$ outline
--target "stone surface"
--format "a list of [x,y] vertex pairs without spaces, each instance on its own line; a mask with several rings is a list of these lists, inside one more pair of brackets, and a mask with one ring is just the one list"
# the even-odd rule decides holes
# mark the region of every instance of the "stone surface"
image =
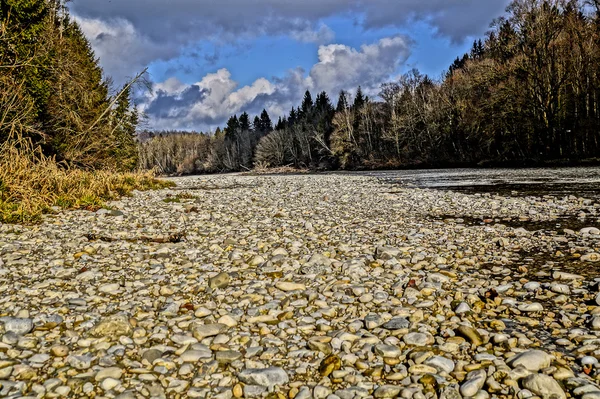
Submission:
[[549,376],[541,374],[532,374],[524,379],[522,384],[524,388],[529,390],[536,395],[540,396],[543,399],[566,399],[566,395],[556,380]]
[[174,178],[177,188],[143,192],[106,204],[119,212],[64,211],[44,216],[41,224],[33,226],[0,225],[0,397],[196,398],[325,399],[507,397],[599,398],[597,359],[600,348],[600,282],[592,254],[597,253],[599,235],[579,228],[583,221],[592,228],[600,217],[600,203],[575,196],[520,196],[425,189],[407,185],[413,172],[396,181],[360,175],[259,176],[227,175]]

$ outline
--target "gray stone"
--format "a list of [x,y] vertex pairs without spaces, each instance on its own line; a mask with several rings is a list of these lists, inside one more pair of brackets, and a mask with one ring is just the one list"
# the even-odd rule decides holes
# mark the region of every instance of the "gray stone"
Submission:
[[29,318],[9,317],[2,317],[0,320],[3,324],[5,332],[9,332],[18,335],[23,335],[28,333],[32,331],[34,326],[33,320]]
[[406,318],[400,317],[396,317],[383,324],[382,327],[389,330],[394,330],[407,329],[410,327],[410,323]]
[[270,367],[263,369],[245,369],[238,374],[239,379],[246,384],[262,386],[263,387],[272,388],[276,386],[282,386],[288,383],[289,379],[287,373],[282,368],[276,367]]

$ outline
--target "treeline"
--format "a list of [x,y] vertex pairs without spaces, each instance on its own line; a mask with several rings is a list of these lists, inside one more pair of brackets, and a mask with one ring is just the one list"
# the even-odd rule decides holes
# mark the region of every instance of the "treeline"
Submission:
[[45,154],[66,165],[91,169],[104,168],[123,170],[130,170],[137,167],[136,127],[138,123],[138,116],[131,102],[131,85],[127,85],[113,94],[110,81],[104,80],[101,69],[88,41],[75,21],[70,17],[63,0],[0,0],[0,144],[13,140],[28,139]]
[[[205,145],[194,163],[203,167],[191,171],[243,170],[258,166],[283,166],[345,169],[423,166],[475,165],[485,163],[535,164],[551,161],[576,161],[587,158],[598,158],[600,153],[600,0],[515,0],[508,8],[505,16],[495,21],[486,37],[475,41],[470,52],[456,59],[441,79],[435,80],[414,70],[404,75],[396,82],[382,84],[377,101],[365,97],[359,87],[352,99],[348,93],[340,93],[335,108],[326,93],[319,93],[314,101],[310,92],[306,92],[302,104],[276,123],[271,132],[271,124],[261,124],[263,116],[257,117],[251,125],[247,114],[229,119],[223,134],[199,138]],[[179,136],[164,136],[164,153],[173,148],[167,142],[182,140]],[[155,143],[152,151],[161,152],[161,145]]]

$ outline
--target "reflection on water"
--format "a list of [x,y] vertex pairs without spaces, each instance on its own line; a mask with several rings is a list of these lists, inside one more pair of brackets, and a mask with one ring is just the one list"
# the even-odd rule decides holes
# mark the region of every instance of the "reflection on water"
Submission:
[[437,188],[472,193],[487,193],[518,196],[529,195],[541,196],[546,195],[553,195],[560,196],[571,195],[588,198],[600,199],[600,167],[579,167],[575,168],[546,168],[524,169],[453,169],[431,170],[356,172],[360,174],[379,177],[387,181],[404,185],[425,188]]

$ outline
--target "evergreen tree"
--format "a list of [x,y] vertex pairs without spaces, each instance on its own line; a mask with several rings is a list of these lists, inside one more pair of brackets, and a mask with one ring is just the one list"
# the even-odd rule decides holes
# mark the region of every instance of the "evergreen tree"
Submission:
[[268,113],[264,108],[260,116],[260,125],[261,129],[260,130],[263,135],[266,134],[270,133],[273,129],[273,127],[272,122]]
[[345,111],[348,107],[348,103],[347,99],[346,92],[342,90],[339,95],[339,96],[336,108],[336,112],[341,112]]
[[225,140],[230,142],[234,142],[236,139],[238,132],[240,129],[240,124],[236,114],[235,116],[230,117],[224,130],[225,130]]
[[261,124],[259,116],[255,116],[253,123],[253,130],[256,132],[260,132],[261,130]]
[[298,113],[297,113],[295,108],[293,107],[292,106],[288,119],[288,127],[291,127],[295,125],[297,121],[298,117]]
[[354,101],[353,107],[356,112],[360,111],[363,107],[366,101],[365,96],[364,96],[360,85],[357,89],[356,95]]
[[249,115],[245,112],[243,112],[240,116],[238,121],[239,123],[239,130],[243,132],[249,131],[251,130],[250,126],[250,122]]
[[304,95],[304,96],[299,114],[300,119],[307,119],[311,116],[313,108],[313,102],[312,97],[310,91],[307,90]]
[[286,129],[287,125],[287,119],[284,117],[279,117],[278,120],[277,125],[276,123],[275,130],[276,130],[280,131]]

